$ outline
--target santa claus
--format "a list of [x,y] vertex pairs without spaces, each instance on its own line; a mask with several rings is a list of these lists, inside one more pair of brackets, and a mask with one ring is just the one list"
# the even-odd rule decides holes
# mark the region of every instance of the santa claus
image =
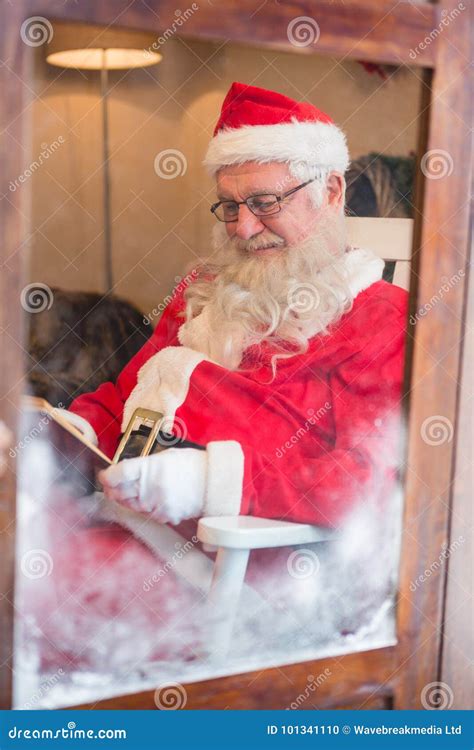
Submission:
[[245,514],[332,526],[340,523],[351,508],[369,494],[383,493],[394,469],[394,426],[399,416],[407,309],[407,292],[382,280],[383,262],[369,250],[349,247],[344,222],[345,171],[350,161],[345,136],[330,117],[309,103],[300,103],[278,93],[233,82],[224,102],[204,163],[216,180],[218,201],[210,207],[215,220],[212,256],[179,284],[151,339],[119,375],[117,383],[103,383],[96,392],[80,396],[70,408],[94,429],[100,447],[111,457],[137,406],[163,413],[173,446],[152,456],[123,460],[100,475],[106,497],[174,525],[190,517]]
[[[150,340],[122,371],[116,383],[106,382],[94,392],[78,397],[70,407],[71,419],[93,438],[111,458],[137,407],[157,411],[164,416],[161,450],[145,457],[126,458],[99,474],[110,508],[133,509],[140,518],[162,522],[161,533],[170,533],[170,523],[190,538],[199,517],[242,514],[338,527],[365,503],[384,512],[397,467],[407,305],[407,292],[382,280],[383,262],[368,250],[349,246],[344,223],[345,171],[350,163],[345,136],[331,119],[315,107],[260,88],[233,82],[225,100],[204,163],[216,180],[217,200],[210,209],[216,221],[211,256],[178,284]],[[100,525],[78,531],[76,539],[68,542],[56,570],[68,593],[56,599],[79,602],[70,631],[52,617],[40,624],[47,643],[60,642],[62,651],[91,664],[103,653],[103,639],[92,654],[88,632],[99,613],[108,634],[125,609],[141,632],[148,621],[153,638],[139,661],[156,656],[156,613],[183,599],[170,589],[172,572],[143,599],[136,580],[152,580],[160,554],[160,537],[154,535],[154,555],[131,535],[117,527]],[[325,567],[353,593],[363,576],[352,574],[363,555],[358,547],[349,558],[350,540],[345,539],[343,560]],[[345,600],[336,585],[326,616],[327,630],[353,631],[362,621],[351,603],[346,605],[351,616],[347,625],[345,609],[333,622],[334,600]],[[267,574],[259,579],[268,597],[278,591],[288,566],[283,560],[277,586]],[[372,587],[381,602],[391,586],[385,580]],[[349,536],[361,538],[364,551],[370,544],[363,532],[366,520]],[[113,634],[114,650],[121,636],[128,643],[129,627]],[[309,616],[312,631],[324,612],[318,599],[318,617]],[[284,596],[288,609],[295,582],[292,578]],[[107,572],[107,585],[102,587],[96,571]],[[252,562],[262,570],[263,551]],[[377,545],[380,564],[380,534],[372,534]],[[135,425],[142,435],[147,425]],[[371,557],[366,572],[374,567]]]

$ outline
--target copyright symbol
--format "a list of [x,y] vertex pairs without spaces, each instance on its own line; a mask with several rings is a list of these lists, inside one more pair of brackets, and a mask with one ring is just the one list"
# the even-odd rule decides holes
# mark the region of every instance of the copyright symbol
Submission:
[[345,725],[342,728],[342,732],[347,735],[350,734],[351,730],[351,728],[349,726]]

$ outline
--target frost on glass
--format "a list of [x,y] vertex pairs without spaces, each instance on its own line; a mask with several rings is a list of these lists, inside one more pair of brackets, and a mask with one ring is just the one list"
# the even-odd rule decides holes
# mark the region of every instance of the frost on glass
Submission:
[[[224,641],[218,640],[226,607],[212,610],[205,600],[213,569],[214,552],[204,551],[196,536],[196,524],[192,521],[172,529],[105,505],[101,493],[93,493],[80,476],[71,480],[62,451],[52,447],[48,418],[32,414],[24,417],[21,443],[15,447],[19,468],[17,561],[15,615],[15,707],[21,709],[50,708],[95,701],[109,696],[291,662],[379,647],[395,642],[394,604],[397,578],[401,493],[399,489],[385,498],[383,510],[367,497],[333,540],[301,547],[258,550],[251,554],[246,582],[239,601],[237,622],[226,654]],[[120,525],[125,520],[134,526],[134,534]]]

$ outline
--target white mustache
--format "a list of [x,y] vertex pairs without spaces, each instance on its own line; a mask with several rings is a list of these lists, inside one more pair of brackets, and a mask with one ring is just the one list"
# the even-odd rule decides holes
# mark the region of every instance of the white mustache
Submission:
[[275,246],[279,247],[283,247],[286,243],[284,239],[275,233],[267,231],[264,237],[258,235],[247,240],[243,240],[239,238],[232,238],[231,242],[235,247],[238,250],[242,252],[250,252]]
[[[272,369],[276,372],[276,359],[304,352],[310,338],[318,332],[324,334],[330,324],[338,319],[349,305],[350,295],[340,263],[347,243],[343,224],[329,215],[310,236],[300,243],[290,245],[281,237],[268,230],[245,240],[235,236],[230,238],[224,225],[215,225],[213,232],[214,259],[203,266],[203,280],[189,286],[186,295],[186,321],[180,330],[180,340],[183,345],[202,352],[229,369],[238,369],[244,349],[252,345],[258,345],[267,339],[274,346],[276,353],[272,361]],[[285,251],[273,253],[264,259],[255,250],[275,244],[285,247]]]

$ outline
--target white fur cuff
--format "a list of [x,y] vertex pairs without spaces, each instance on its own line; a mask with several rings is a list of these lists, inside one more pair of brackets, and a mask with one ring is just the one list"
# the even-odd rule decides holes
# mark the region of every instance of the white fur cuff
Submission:
[[207,486],[203,515],[208,516],[238,515],[241,507],[244,467],[244,455],[240,444],[235,440],[210,442],[207,446],[208,461]]

